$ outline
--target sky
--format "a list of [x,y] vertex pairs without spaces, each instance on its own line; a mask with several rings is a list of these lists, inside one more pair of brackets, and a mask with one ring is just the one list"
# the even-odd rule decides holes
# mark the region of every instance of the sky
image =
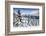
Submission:
[[19,9],[20,11],[20,12],[22,15],[27,14],[25,15],[30,15],[34,14],[39,13],[39,9],[35,9],[29,8],[14,8],[12,9],[16,12],[18,12]]

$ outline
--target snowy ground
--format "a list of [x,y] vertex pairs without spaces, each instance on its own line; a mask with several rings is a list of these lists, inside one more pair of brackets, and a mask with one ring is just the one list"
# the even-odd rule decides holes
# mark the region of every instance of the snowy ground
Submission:
[[39,25],[39,19],[35,19],[34,21],[33,19],[28,22],[30,23],[25,22],[27,23],[23,22],[23,24],[21,21],[20,25],[18,22],[18,26],[16,24],[16,23],[12,26],[16,27],[25,27],[37,26]]

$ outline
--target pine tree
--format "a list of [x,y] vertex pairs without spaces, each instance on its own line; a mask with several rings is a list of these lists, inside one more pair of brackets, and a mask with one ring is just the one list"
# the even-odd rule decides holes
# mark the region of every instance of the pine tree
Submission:
[[21,23],[21,14],[19,9],[18,11],[18,17]]

